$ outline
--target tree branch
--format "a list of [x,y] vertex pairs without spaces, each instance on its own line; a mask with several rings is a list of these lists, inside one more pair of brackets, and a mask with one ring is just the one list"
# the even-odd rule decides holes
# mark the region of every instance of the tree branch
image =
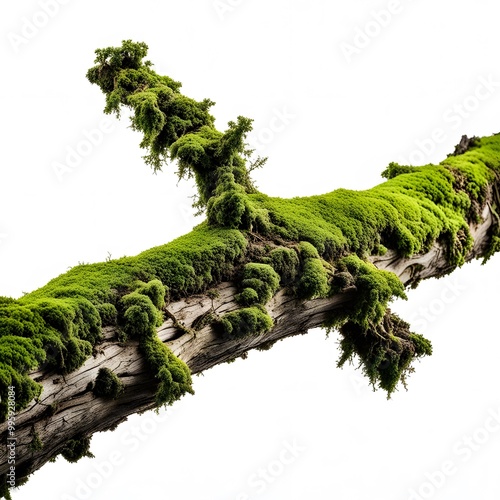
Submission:
[[[103,340],[94,354],[80,369],[63,377],[55,373],[34,372],[30,375],[43,385],[41,398],[16,416],[16,456],[17,480],[23,479],[61,452],[69,439],[79,437],[114,428],[132,414],[155,408],[155,393],[157,381],[139,353],[138,342],[122,343],[116,339],[117,333],[113,327],[105,327]],[[286,289],[281,289],[265,306],[274,321],[274,327],[265,334],[236,339],[225,339],[209,325],[194,333],[180,335],[172,317],[190,328],[201,316],[214,310],[220,315],[240,308],[234,299],[237,289],[234,283],[224,282],[217,287],[218,297],[214,298],[207,295],[194,295],[168,305],[172,316],[158,328],[159,338],[181,359],[187,363],[193,374],[200,373],[218,364],[229,361],[253,349],[287,337],[306,333],[309,329],[321,326],[334,312],[355,301],[357,292],[355,286],[327,298],[301,300],[287,294]],[[452,269],[446,258],[444,248],[436,242],[428,252],[408,258],[401,257],[389,250],[384,256],[372,256],[370,260],[379,268],[394,272],[407,287],[421,280],[441,276]],[[119,377],[125,389],[118,400],[110,400],[96,397],[90,389],[99,370],[104,367],[109,368]],[[490,242],[490,235],[495,219],[488,203],[483,211],[481,223],[470,225],[474,239],[474,245],[466,258],[467,262],[482,255]],[[0,448],[0,475],[8,471],[6,447]],[[34,428],[44,447],[36,453],[30,450]],[[7,443],[6,423],[0,426],[0,442]]]

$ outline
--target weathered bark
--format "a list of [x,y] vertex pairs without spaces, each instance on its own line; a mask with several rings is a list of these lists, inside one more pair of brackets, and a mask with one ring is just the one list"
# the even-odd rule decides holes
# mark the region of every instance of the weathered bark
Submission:
[[[19,480],[38,469],[61,451],[68,439],[85,436],[114,427],[131,415],[154,407],[156,382],[138,351],[136,342],[119,343],[114,328],[105,328],[104,339],[93,356],[78,370],[65,376],[41,372],[31,373],[43,386],[41,398],[16,416],[16,475]],[[356,298],[356,288],[352,287],[332,297],[305,301],[296,299],[281,289],[266,306],[275,323],[273,329],[264,335],[239,339],[222,338],[210,325],[198,331],[190,328],[199,317],[211,311],[221,314],[239,308],[234,299],[236,286],[226,281],[218,286],[220,296],[213,300],[205,295],[192,296],[168,305],[169,318],[158,330],[159,337],[186,363],[195,374],[244,354],[249,350],[283,338],[303,333],[312,328],[320,326],[332,313]],[[391,250],[385,256],[375,256],[370,259],[379,268],[394,272],[406,286],[423,279],[443,275],[452,269],[446,260],[444,248],[436,243],[429,252],[404,259]],[[90,387],[101,367],[110,368],[123,382],[126,390],[116,401],[96,397]],[[492,226],[497,223],[490,203],[486,203],[481,223],[470,226],[475,243],[466,260],[471,260],[483,254],[490,240]],[[6,448],[7,436],[6,423],[0,426],[0,475],[8,471]],[[44,445],[40,451],[29,451],[35,431]],[[186,325],[188,333],[180,334],[173,319]],[[493,188],[488,198],[493,199]]]

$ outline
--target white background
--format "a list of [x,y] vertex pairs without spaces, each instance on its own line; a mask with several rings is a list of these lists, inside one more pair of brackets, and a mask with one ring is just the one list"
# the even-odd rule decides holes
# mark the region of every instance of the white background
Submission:
[[[0,295],[17,297],[40,286],[77,263],[135,254],[185,233],[197,222],[189,205],[194,186],[177,182],[173,167],[156,176],[143,164],[138,135],[129,130],[127,120],[110,118],[113,130],[104,134],[101,143],[84,150],[85,134],[100,126],[105,98],[85,80],[85,72],[93,63],[95,49],[120,44],[123,39],[147,42],[156,71],[183,82],[183,93],[197,99],[208,97],[217,102],[213,110],[219,130],[239,114],[256,119],[253,142],[270,161],[256,176],[259,189],[270,195],[295,196],[321,193],[341,187],[361,190],[381,182],[380,173],[390,161],[440,162],[464,134],[481,136],[500,131],[499,3],[485,0],[343,1],[300,0],[70,1],[52,3],[51,17],[44,15],[40,1],[3,2],[0,12],[1,107],[0,192]],[[472,262],[448,278],[425,283],[392,307],[434,343],[434,355],[418,364],[407,391],[400,390],[388,402],[382,392],[373,392],[355,367],[336,368],[338,336],[318,330],[280,343],[267,353],[250,353],[249,359],[215,368],[194,380],[196,395],[187,397],[166,412],[131,418],[115,431],[95,436],[91,446],[96,458],[69,465],[61,458],[37,472],[13,499],[142,498],[189,500],[301,499],[392,500],[428,498],[489,500],[499,498],[500,425],[491,416],[500,413],[497,312],[499,257],[482,266]],[[54,163],[65,163],[69,148],[79,148],[89,154],[70,171],[57,175]],[[489,92],[480,82],[490,80]]]

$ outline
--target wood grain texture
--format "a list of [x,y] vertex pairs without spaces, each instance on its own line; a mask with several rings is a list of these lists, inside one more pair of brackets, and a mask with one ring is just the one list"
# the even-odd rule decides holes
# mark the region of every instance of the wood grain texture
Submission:
[[[91,358],[78,370],[65,376],[39,371],[30,374],[43,385],[42,397],[16,416],[16,475],[18,480],[37,470],[60,452],[67,440],[75,437],[90,436],[96,432],[114,428],[132,414],[154,408],[156,383],[138,350],[138,343],[131,341],[123,344],[118,341],[115,328],[104,328],[104,338]],[[320,326],[332,312],[344,306],[356,297],[355,286],[327,299],[299,300],[289,295],[282,288],[265,307],[275,322],[271,332],[258,336],[239,339],[225,339],[209,325],[195,332],[191,327],[203,315],[213,310],[220,315],[239,308],[234,299],[236,288],[233,283],[225,282],[218,285],[219,298],[211,300],[207,295],[194,295],[168,305],[169,318],[158,330],[159,337],[181,359],[187,363],[194,375],[214,366],[242,355],[249,350],[286,337],[306,333],[309,329]],[[393,251],[389,251],[383,256],[374,256],[370,259],[378,268],[394,272],[406,286],[419,280],[442,275],[450,271],[443,247],[436,243],[427,253],[409,258],[401,258]],[[91,386],[102,366],[111,369],[122,381],[125,391],[116,401],[98,398],[92,393]],[[471,260],[483,253],[489,242],[490,229],[496,220],[486,203],[481,224],[470,226],[475,243],[466,260]],[[7,473],[7,428],[5,423],[0,425],[0,474]],[[43,448],[36,452],[30,451],[30,444],[35,431],[43,443]],[[175,320],[187,327],[188,333],[182,332],[175,326]]]

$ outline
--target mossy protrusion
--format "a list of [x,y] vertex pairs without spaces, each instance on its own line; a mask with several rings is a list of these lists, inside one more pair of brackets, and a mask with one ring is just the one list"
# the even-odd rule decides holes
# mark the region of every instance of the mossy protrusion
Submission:
[[93,387],[93,392],[96,396],[111,399],[117,399],[121,395],[124,390],[123,384],[116,374],[111,370],[107,368],[100,368]]
[[299,245],[299,249],[303,267],[296,289],[297,296],[304,299],[310,299],[318,297],[326,297],[329,291],[329,278],[327,270],[325,268],[316,248],[311,243],[303,241]]
[[273,325],[273,321],[263,306],[258,304],[251,307],[244,308],[225,314],[219,322],[222,331],[225,336],[233,338],[241,338],[246,336],[263,334],[269,331]]
[[[130,337],[149,335],[162,319],[160,308],[165,302],[192,293],[203,292],[230,275],[234,267],[243,257],[247,244],[245,236],[237,230],[210,229],[203,223],[191,233],[168,244],[153,248],[138,255],[100,263],[79,265],[50,282],[45,286],[18,299],[0,297],[0,421],[5,420],[7,412],[8,387],[13,386],[16,393],[16,411],[20,411],[41,394],[41,386],[28,376],[29,371],[40,367],[62,373],[68,373],[79,368],[92,353],[92,349],[102,339],[102,326],[117,326]],[[172,400],[164,395],[161,400]]]
[[[187,393],[193,394],[191,374],[186,364],[174,355],[168,347],[161,342],[157,335],[156,328],[163,323],[163,314],[157,307],[163,307],[166,291],[160,281],[156,280],[146,285],[142,285],[133,292],[123,297],[121,301],[123,328],[129,337],[138,339],[140,349],[158,381],[156,396],[156,406],[169,405]],[[157,303],[153,303],[152,298]]]
[[90,458],[94,458],[94,455],[90,451],[90,446],[91,438],[83,436],[79,436],[74,438],[67,441],[64,447],[60,453],[68,462],[72,463],[76,463],[82,458],[86,457]]
[[368,378],[373,388],[379,387],[387,392],[388,399],[401,382],[406,389],[407,376],[413,372],[412,362],[422,357],[432,355],[432,344],[422,336],[411,332],[410,325],[402,320],[396,315],[387,310],[381,320],[377,322],[370,321],[367,329],[351,321],[346,322],[339,329],[341,336],[340,346],[342,353],[337,365],[341,367],[348,361],[352,363],[355,357],[358,358],[363,372]]

